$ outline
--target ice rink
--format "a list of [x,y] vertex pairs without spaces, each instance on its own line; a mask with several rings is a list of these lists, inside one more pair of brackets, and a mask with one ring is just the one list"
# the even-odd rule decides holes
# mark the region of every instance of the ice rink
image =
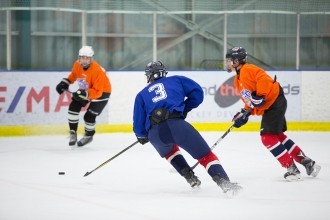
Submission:
[[[288,136],[298,144],[308,156],[317,161],[322,168],[317,178],[308,177],[302,165],[297,165],[302,173],[303,181],[295,182],[287,182],[282,178],[285,171],[266,149],[261,144],[258,132],[238,132],[234,130],[214,149],[232,181],[240,183],[244,188],[241,194],[231,199],[226,197],[201,166],[196,167],[195,172],[202,182],[201,189],[193,190],[181,176],[172,172],[170,164],[159,156],[150,144],[142,145],[138,144],[88,176],[82,177],[86,172],[92,170],[137,140],[133,133],[96,134],[93,142],[85,147],[73,150],[69,149],[67,136],[40,136],[0,138],[0,220],[59,220],[118,220],[122,219],[147,220],[209,220],[213,219],[262,220],[304,219],[330,220],[330,132],[287,132]],[[205,132],[201,133],[211,146],[224,132]],[[184,152],[189,163],[193,165],[196,161]],[[57,175],[62,170],[66,175]]]

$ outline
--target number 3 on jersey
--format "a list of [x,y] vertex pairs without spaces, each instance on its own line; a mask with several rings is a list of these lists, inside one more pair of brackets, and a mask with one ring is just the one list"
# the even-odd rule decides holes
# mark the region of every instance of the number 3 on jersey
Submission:
[[151,100],[155,103],[161,100],[166,99],[167,95],[163,84],[161,83],[157,83],[149,87],[148,91],[151,92],[153,92],[153,90],[156,94],[156,96]]

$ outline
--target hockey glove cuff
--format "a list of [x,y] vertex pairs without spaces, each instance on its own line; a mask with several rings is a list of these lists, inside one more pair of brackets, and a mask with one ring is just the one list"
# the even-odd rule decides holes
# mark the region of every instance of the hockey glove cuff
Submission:
[[137,137],[138,142],[143,145],[149,142],[149,141],[148,137]]
[[60,94],[62,94],[64,91],[68,90],[70,83],[68,79],[64,78],[63,78],[61,82],[56,86],[56,91]]
[[263,96],[257,96],[255,91],[251,93],[251,102],[254,107],[260,107],[264,105],[265,104],[265,100]]
[[78,90],[72,94],[74,99],[77,101],[88,101],[88,92],[84,90],[78,89],[80,90]]
[[245,116],[244,113],[248,110],[242,109],[241,110],[241,111],[236,113],[233,118],[232,120],[234,123],[234,127],[238,128],[242,126],[248,122],[248,119],[251,114],[249,111]]

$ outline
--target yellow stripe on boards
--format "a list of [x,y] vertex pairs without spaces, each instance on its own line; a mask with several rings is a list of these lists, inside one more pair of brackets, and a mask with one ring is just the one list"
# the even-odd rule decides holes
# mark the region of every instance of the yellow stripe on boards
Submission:
[[[0,126],[0,137],[17,136],[49,135],[59,135],[68,134],[69,130],[68,125],[50,125],[48,126],[44,125],[36,126]],[[325,132],[330,131],[330,122],[288,122],[288,131],[314,131]],[[133,132],[132,124],[96,124],[96,132],[99,133]],[[199,131],[226,131],[233,123],[193,123],[193,126]],[[240,128],[235,129],[235,131],[259,131],[260,127],[260,122],[250,122]],[[83,124],[80,124],[78,132],[83,133]]]

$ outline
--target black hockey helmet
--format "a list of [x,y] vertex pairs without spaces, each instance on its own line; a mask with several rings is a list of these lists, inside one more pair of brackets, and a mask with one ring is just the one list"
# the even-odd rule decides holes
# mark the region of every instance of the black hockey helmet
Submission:
[[239,64],[243,64],[246,63],[247,58],[247,54],[246,50],[242,47],[234,47],[230,49],[229,49],[226,54],[226,58],[231,58],[235,64],[238,60]]
[[157,62],[152,62],[148,63],[145,69],[145,74],[147,77],[147,82],[153,81],[164,77],[166,76],[168,72],[167,72],[165,67],[161,61],[155,61]]

